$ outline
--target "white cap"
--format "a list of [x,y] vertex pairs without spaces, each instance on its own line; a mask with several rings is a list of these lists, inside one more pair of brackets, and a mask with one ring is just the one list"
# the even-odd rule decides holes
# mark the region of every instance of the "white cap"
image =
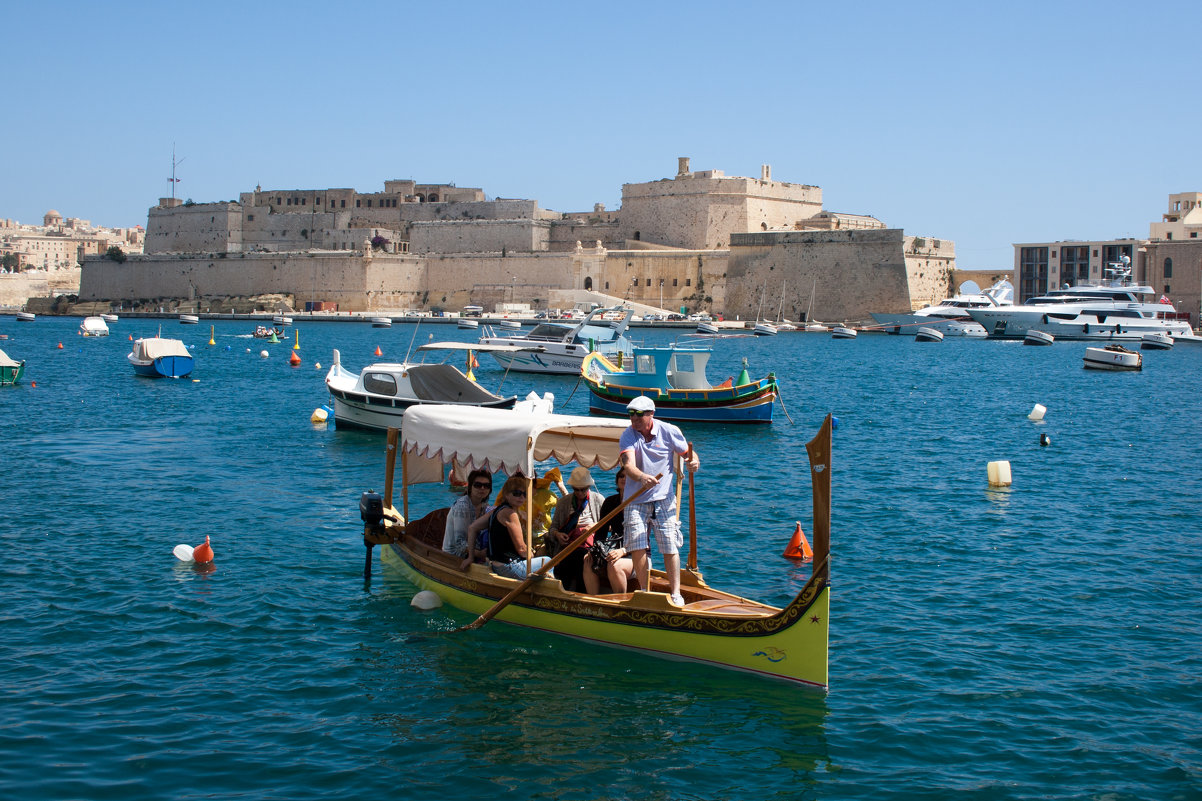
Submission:
[[639,396],[630,401],[626,407],[628,412],[655,412],[655,403],[647,396]]

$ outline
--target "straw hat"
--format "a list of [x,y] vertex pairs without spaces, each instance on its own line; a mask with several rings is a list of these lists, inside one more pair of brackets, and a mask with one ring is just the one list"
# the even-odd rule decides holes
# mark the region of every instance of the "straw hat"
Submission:
[[572,472],[566,484],[576,489],[593,487],[595,483],[588,469],[582,466],[578,466]]

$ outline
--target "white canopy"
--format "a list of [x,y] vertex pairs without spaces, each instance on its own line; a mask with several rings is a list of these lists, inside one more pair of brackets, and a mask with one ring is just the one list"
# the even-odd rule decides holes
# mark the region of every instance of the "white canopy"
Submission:
[[19,367],[20,363],[10,358],[4,351],[0,350],[0,366],[11,367]]
[[135,340],[133,352],[136,358],[146,361],[150,361],[169,356],[191,356],[190,352],[181,340],[155,337]]
[[477,468],[512,474],[519,470],[531,477],[536,462],[553,459],[562,464],[576,462],[584,466],[610,470],[618,465],[618,440],[629,423],[624,420],[525,412],[520,410],[419,405],[406,409],[402,423],[401,446],[405,484],[442,482],[444,465],[454,462],[466,471]]

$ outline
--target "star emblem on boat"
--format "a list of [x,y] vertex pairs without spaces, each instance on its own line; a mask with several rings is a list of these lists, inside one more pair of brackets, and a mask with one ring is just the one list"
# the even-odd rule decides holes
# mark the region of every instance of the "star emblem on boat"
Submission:
[[816,615],[812,615],[810,619],[810,623],[816,624],[821,622],[821,618],[820,617]]

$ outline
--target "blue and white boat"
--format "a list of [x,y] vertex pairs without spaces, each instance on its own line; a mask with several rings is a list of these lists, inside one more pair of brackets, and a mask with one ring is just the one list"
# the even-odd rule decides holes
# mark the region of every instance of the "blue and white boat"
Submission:
[[527,333],[507,333],[486,327],[479,341],[482,345],[500,345],[521,347],[525,350],[512,352],[498,351],[491,354],[504,369],[522,372],[573,375],[580,374],[585,357],[596,351],[612,360],[622,354],[624,359],[631,355],[632,343],[625,335],[633,315],[633,309],[618,306],[609,308],[597,308],[577,324],[543,322]]
[[157,378],[163,377],[180,378],[190,375],[193,369],[194,358],[181,340],[157,337],[135,339],[132,351],[127,357],[137,375]]
[[744,367],[739,376],[715,386],[707,379],[706,368],[712,352],[710,348],[677,346],[663,347],[634,347],[632,358],[622,366],[597,353],[588,355],[582,368],[582,375],[590,390],[590,413],[625,416],[627,404],[635,397],[646,395],[655,402],[657,418],[695,422],[770,423],[778,390],[775,374],[769,373],[764,379],[752,380]]

